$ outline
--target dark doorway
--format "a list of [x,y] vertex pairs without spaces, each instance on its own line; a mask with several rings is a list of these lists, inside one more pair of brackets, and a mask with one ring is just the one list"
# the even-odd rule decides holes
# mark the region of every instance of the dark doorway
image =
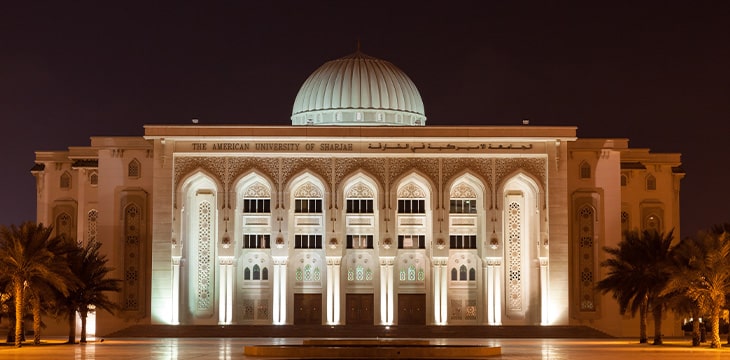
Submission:
[[294,325],[322,325],[322,294],[294,294]]
[[398,299],[398,325],[425,325],[426,321],[426,298],[425,294],[399,294]]
[[346,324],[351,325],[372,325],[374,322],[374,316],[373,307],[374,299],[373,294],[346,294]]

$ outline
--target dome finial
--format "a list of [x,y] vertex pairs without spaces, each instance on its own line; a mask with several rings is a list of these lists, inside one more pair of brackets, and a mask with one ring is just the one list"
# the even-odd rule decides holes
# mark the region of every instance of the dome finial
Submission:
[[361,43],[359,38],[358,37],[356,44],[356,53],[360,53],[361,51]]

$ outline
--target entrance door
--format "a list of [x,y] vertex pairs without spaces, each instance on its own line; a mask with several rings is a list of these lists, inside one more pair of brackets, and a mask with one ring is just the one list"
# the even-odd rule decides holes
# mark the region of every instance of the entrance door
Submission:
[[346,306],[347,310],[346,315],[346,324],[351,325],[372,325],[374,322],[373,304],[374,300],[373,294],[346,294]]
[[294,325],[322,325],[322,294],[298,294],[294,293]]
[[425,325],[426,321],[426,299],[425,294],[399,294],[398,299],[398,325]]

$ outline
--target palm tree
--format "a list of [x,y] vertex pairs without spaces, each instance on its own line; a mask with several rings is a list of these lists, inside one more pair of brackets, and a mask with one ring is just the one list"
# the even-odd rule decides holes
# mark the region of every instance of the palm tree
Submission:
[[67,313],[69,325],[68,343],[75,343],[75,320],[77,311],[81,319],[81,343],[86,343],[86,321],[88,313],[94,309],[102,309],[112,313],[118,309],[118,305],[107,297],[106,292],[121,292],[121,280],[115,279],[108,279],[107,276],[113,269],[106,266],[108,260],[106,256],[98,253],[102,243],[92,240],[82,247],[77,247],[75,251],[69,254],[69,264],[72,271],[80,281],[80,285],[70,290],[68,296],[64,297],[62,309]]
[[718,233],[710,230],[709,232],[701,232],[695,237],[688,237],[682,240],[673,253],[678,266],[678,271],[674,272],[667,283],[664,293],[675,291],[679,292],[690,298],[696,303],[700,313],[709,315],[711,330],[711,348],[721,348],[719,329],[720,314],[726,303],[726,294],[730,293],[730,232]]
[[[15,302],[15,347],[21,347],[23,310],[25,306],[25,299],[29,290],[33,292],[37,287],[51,286],[64,294],[68,294],[69,280],[73,278],[63,256],[54,252],[60,245],[61,238],[52,235],[52,228],[30,222],[26,222],[19,226],[0,226],[0,277],[4,277],[9,280]],[[40,342],[40,316],[37,317],[38,323],[34,325],[35,335],[34,342]],[[36,310],[34,309],[34,321]]]
[[597,283],[597,289],[604,294],[611,292],[613,298],[618,301],[622,315],[629,311],[633,317],[639,311],[640,321],[640,343],[647,343],[647,315],[650,309],[654,318],[655,332],[653,344],[662,344],[661,331],[661,319],[663,311],[667,303],[668,297],[662,296],[661,292],[669,277],[667,269],[671,244],[673,237],[673,231],[665,234],[650,230],[641,231],[628,231],[623,239],[616,248],[604,247],[604,251],[611,256],[600,264],[608,269],[608,275]]

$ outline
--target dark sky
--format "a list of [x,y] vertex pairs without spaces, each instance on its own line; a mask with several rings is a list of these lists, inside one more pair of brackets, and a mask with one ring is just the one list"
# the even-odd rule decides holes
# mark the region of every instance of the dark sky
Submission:
[[63,150],[70,146],[86,146],[91,136],[142,136],[144,124],[187,124],[195,117],[203,124],[288,124],[295,95],[306,78],[324,62],[353,53],[359,38],[364,53],[390,61],[406,72],[418,87],[425,104],[428,125],[517,125],[526,117],[535,125],[575,125],[579,136],[629,138],[631,146],[659,152],[681,153],[687,176],[682,183],[682,237],[712,225],[730,222],[730,144],[727,140],[730,118],[730,1],[577,1],[573,2],[533,1],[391,1],[205,1],[195,2],[19,1],[4,4],[0,16],[0,116],[3,134],[0,149],[3,159],[0,224],[14,224],[35,219],[35,184],[30,172],[36,150]]

